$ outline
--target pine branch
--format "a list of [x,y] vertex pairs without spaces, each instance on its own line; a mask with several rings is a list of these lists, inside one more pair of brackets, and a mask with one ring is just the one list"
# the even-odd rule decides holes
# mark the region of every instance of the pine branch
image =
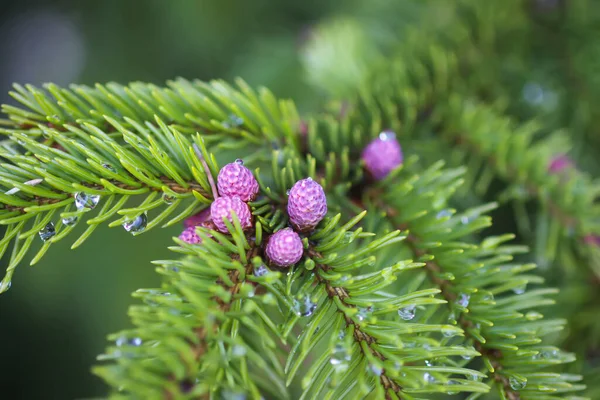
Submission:
[[[509,186],[504,197],[513,198],[517,201],[524,201],[523,194],[527,197],[536,198],[543,207],[561,227],[562,235],[569,237],[571,231],[575,231],[579,246],[586,245],[585,237],[600,233],[600,226],[597,221],[600,214],[600,208],[595,204],[600,192],[600,186],[575,168],[568,165],[564,171],[553,172],[550,167],[556,157],[564,154],[567,149],[565,145],[566,139],[560,136],[535,142],[533,138],[536,132],[533,126],[513,126],[509,120],[499,117],[491,110],[483,106],[470,106],[465,112],[465,103],[458,98],[449,101],[449,106],[442,118],[444,122],[442,136],[459,146],[465,148],[468,155],[487,160],[486,164],[493,170],[495,175],[505,180]],[[549,249],[546,253],[555,251],[556,245]],[[553,258],[551,252],[548,257]]]
[[[404,175],[397,176],[404,182],[411,181],[411,186],[382,184],[376,193],[366,194],[403,229],[409,229],[411,233],[406,242],[415,259],[425,261],[429,280],[439,288],[449,307],[450,316],[460,311],[461,316],[451,316],[473,342],[502,394],[506,398],[516,400],[536,391],[553,391],[559,393],[570,390],[581,390],[582,386],[569,384],[571,376],[553,375],[555,387],[551,390],[548,382],[538,383],[539,368],[575,360],[571,355],[559,353],[558,349],[539,347],[541,336],[561,328],[565,321],[530,322],[543,317],[535,310],[523,315],[519,310],[553,303],[543,296],[553,290],[525,291],[524,286],[529,282],[541,282],[536,276],[520,275],[524,271],[531,269],[532,265],[516,265],[506,264],[503,269],[495,266],[510,261],[516,248],[498,246],[512,236],[488,238],[477,247],[456,241],[489,225],[489,219],[480,216],[487,208],[469,210],[460,216],[452,217],[453,211],[444,210],[448,198],[460,182],[460,174],[450,171],[445,172],[434,166],[423,173],[421,177],[412,179]],[[529,353],[533,360],[539,360],[539,367],[528,364],[521,353]],[[492,297],[514,289],[516,294],[494,301]],[[426,210],[432,196],[436,198],[434,210]],[[431,237],[431,228],[438,225],[435,238]],[[536,331],[523,327],[527,325],[536,326]],[[512,302],[514,309],[507,307]]]
[[[4,172],[0,173],[0,201],[0,223],[8,228],[0,244],[0,257],[13,242],[13,250],[0,291],[8,290],[15,268],[25,256],[38,232],[44,243],[31,262],[33,264],[40,260],[51,244],[63,239],[83,220],[87,220],[88,228],[73,244],[73,248],[82,244],[98,226],[114,216],[119,215],[109,226],[123,225],[135,235],[161,225],[170,226],[211,203],[210,190],[206,175],[193,150],[190,138],[167,126],[158,119],[154,122],[161,128],[151,131],[137,124],[137,135],[114,120],[108,119],[123,136],[120,142],[91,125],[85,125],[83,129],[68,127],[77,138],[69,138],[52,129],[46,130],[47,135],[62,147],[58,149],[20,133],[12,133],[12,137],[25,151],[17,151],[10,146],[0,147],[0,159]],[[127,201],[144,196],[140,205],[127,207]],[[89,214],[100,201],[102,208],[94,217]],[[202,146],[214,170],[215,162]],[[196,136],[195,141],[200,144],[200,139]]]
[[[237,89],[218,79],[209,83],[198,81],[190,82],[181,78],[167,83],[167,87],[160,87],[151,84],[135,83],[125,86],[114,83],[92,87],[81,85],[71,85],[69,89],[50,84],[41,89],[30,85],[24,86],[16,85],[11,95],[22,107],[5,105],[2,109],[12,123],[12,127],[0,129],[0,133],[10,134],[17,132],[33,137],[40,137],[49,129],[54,129],[70,137],[73,127],[83,128],[91,125],[110,134],[117,134],[118,128],[107,120],[112,118],[128,129],[160,119],[173,128],[185,134],[203,133],[208,144],[226,141],[239,148],[245,142],[260,146],[264,139],[277,143],[280,147],[286,144],[295,146],[299,118],[293,102],[276,99],[272,93],[263,87],[256,92],[240,79],[236,81]],[[236,139],[235,143],[231,141],[232,136]]]
[[180,260],[168,260],[154,262],[161,266],[158,270],[166,279],[162,290],[138,291],[148,306],[132,308],[130,313],[137,328],[114,335],[117,347],[109,347],[107,355],[100,359],[113,360],[113,364],[97,367],[93,370],[121,392],[134,397],[155,397],[159,392],[163,398],[211,398],[215,395],[225,396],[229,393],[245,393],[256,399],[260,399],[260,393],[269,393],[278,398],[287,398],[277,367],[276,344],[270,337],[278,335],[275,324],[261,308],[273,305],[273,299],[260,288],[272,284],[281,274],[272,271],[265,275],[253,274],[255,268],[262,266],[262,261],[257,257],[259,244],[247,240],[237,220],[231,227],[234,233],[231,239],[217,232],[198,228],[203,241],[200,247],[179,242],[183,245],[172,249],[188,256]]
[[[307,313],[311,318],[291,352],[286,367],[289,383],[303,362],[312,354],[318,357],[303,380],[303,398],[343,398],[351,389],[357,397],[372,393],[379,398],[397,399],[413,399],[412,393],[461,392],[485,392],[489,389],[479,382],[449,378],[453,374],[480,377],[480,372],[458,367],[421,367],[424,360],[437,355],[470,357],[480,354],[461,346],[449,346],[433,338],[442,332],[462,333],[461,329],[448,325],[426,322],[414,324],[400,319],[398,310],[415,303],[423,306],[440,304],[445,301],[433,297],[439,290],[417,290],[398,296],[393,286],[397,276],[422,267],[424,263],[414,263],[409,260],[399,261],[393,246],[406,238],[395,231],[362,245],[371,234],[362,233],[360,228],[344,240],[351,233],[347,230],[365,216],[361,213],[342,227],[335,230],[330,223],[310,237],[309,255],[314,263],[314,275],[307,276],[298,270],[294,275],[297,284],[292,283],[292,287],[302,288],[298,296],[299,301],[309,298],[312,306]],[[379,254],[383,251],[393,255],[394,264],[388,267],[369,254],[375,251]],[[408,346],[411,340],[423,341],[423,346]],[[286,326],[286,332],[297,322],[294,316]],[[329,389],[322,385],[328,380],[335,384]],[[439,380],[437,385],[429,373],[434,374]]]
[[[384,363],[388,359],[377,350],[371,346],[377,342],[377,339],[361,330],[360,325],[356,324],[350,317],[346,315],[344,309],[351,308],[356,308],[345,301],[350,297],[346,290],[342,287],[335,287],[328,281],[321,276],[318,272],[327,272],[331,270],[330,266],[319,264],[317,267],[317,278],[320,284],[324,284],[329,297],[344,305],[337,310],[342,314],[345,321],[346,327],[351,327],[353,331],[353,335],[354,339],[359,345],[364,342],[371,354]],[[402,388],[391,378],[386,373],[385,368],[381,373],[379,377],[380,382],[385,392],[392,391],[399,397]],[[322,258],[322,254],[316,253],[312,257]],[[365,350],[361,347],[364,356],[368,358],[368,353],[364,353]],[[386,393],[386,399],[393,399],[390,395]]]

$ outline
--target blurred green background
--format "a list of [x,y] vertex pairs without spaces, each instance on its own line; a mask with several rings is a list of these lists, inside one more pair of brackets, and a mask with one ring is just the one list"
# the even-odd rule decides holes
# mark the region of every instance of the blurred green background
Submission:
[[[313,107],[309,101],[315,94],[302,76],[298,52],[311,24],[329,15],[344,11],[331,1],[308,0],[302,1],[191,1],[134,1],[114,0],[92,1],[41,1],[1,0],[0,9],[0,101],[11,102],[7,94],[13,82],[39,84],[52,81],[59,84],[116,81],[122,83],[138,80],[160,83],[177,76],[205,79],[242,77],[254,85],[266,85],[280,97],[293,95],[303,109]],[[153,231],[134,239],[122,229],[101,227],[92,238],[75,251],[69,251],[70,241],[66,240],[53,247],[41,263],[30,269],[25,262],[17,271],[13,288],[0,298],[0,399],[59,399],[90,398],[104,395],[106,390],[102,382],[90,373],[90,367],[106,346],[106,334],[128,327],[127,306],[132,303],[131,292],[140,287],[154,287],[160,283],[149,261],[168,257],[171,237],[179,234],[180,227]],[[0,262],[0,271],[7,266]]]

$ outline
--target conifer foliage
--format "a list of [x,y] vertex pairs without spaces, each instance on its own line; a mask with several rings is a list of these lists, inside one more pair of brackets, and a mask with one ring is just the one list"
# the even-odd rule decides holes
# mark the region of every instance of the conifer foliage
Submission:
[[[32,264],[39,262],[52,244],[65,239],[79,247],[102,223],[138,235],[155,228],[181,224],[181,235],[170,243],[171,259],[154,261],[162,286],[135,291],[138,302],[128,310],[134,328],[115,333],[94,371],[110,385],[112,398],[169,399],[415,399],[430,398],[571,399],[593,397],[593,382],[582,382],[583,366],[564,346],[582,336],[552,309],[558,290],[546,284],[533,261],[544,260],[546,272],[564,273],[562,265],[576,266],[578,279],[591,280],[598,272],[598,184],[572,166],[564,154],[569,145],[569,134],[549,133],[510,110],[501,87],[484,87],[484,78],[469,79],[472,71],[488,68],[489,82],[498,82],[503,75],[495,66],[487,66],[486,53],[507,51],[496,47],[494,35],[503,33],[505,14],[492,15],[482,1],[456,1],[457,31],[408,31],[365,74],[344,100],[342,113],[335,98],[317,114],[300,116],[293,102],[277,98],[266,88],[253,89],[240,79],[234,84],[176,79],[163,87],[142,83],[60,87],[50,84],[40,87],[16,85],[12,94],[19,106],[2,106],[6,119],[0,121],[0,223],[4,228],[0,252],[8,261],[0,292],[8,291],[18,267],[30,252]],[[491,212],[509,203],[514,209],[521,235],[493,230]],[[533,221],[526,210],[533,202],[540,215]],[[78,238],[70,234],[79,223],[87,228]],[[503,188],[489,202],[491,186]]]

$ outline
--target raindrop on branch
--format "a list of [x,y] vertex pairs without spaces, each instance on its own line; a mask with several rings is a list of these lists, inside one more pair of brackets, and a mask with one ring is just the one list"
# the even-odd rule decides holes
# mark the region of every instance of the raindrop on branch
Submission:
[[102,167],[112,172],[116,172],[116,170],[112,165],[107,163],[104,163],[103,162]]
[[351,355],[347,344],[343,342],[336,344],[333,350],[330,358],[330,362],[336,372],[344,372],[348,369],[349,365],[349,361],[351,360]]
[[239,127],[244,124],[244,120],[240,117],[234,114],[231,114],[226,120],[222,122],[223,127],[227,128],[225,129],[230,129]]
[[131,234],[142,232],[146,228],[147,224],[147,217],[146,213],[143,213],[138,216],[134,219],[130,221],[127,221],[122,225],[124,229],[128,232],[133,233]]
[[310,296],[306,295],[302,300],[294,300],[294,308],[297,315],[303,317],[309,316],[313,314],[317,307],[317,305],[311,300]]
[[163,193],[162,195],[162,199],[165,204],[169,205],[173,204],[173,203],[175,200],[176,199],[175,196],[172,196],[166,193]]
[[78,217],[76,216],[72,216],[68,217],[62,218],[62,224],[66,226],[72,226],[76,224],[78,220]]
[[470,296],[466,294],[462,293],[458,295],[457,304],[465,308],[468,307],[470,300]]
[[266,275],[269,271],[266,267],[265,265],[261,265],[257,267],[255,267],[253,272],[254,276],[259,277]]
[[512,375],[509,379],[509,381],[510,387],[514,390],[521,390],[525,388],[527,384],[527,380],[525,379],[520,379],[513,376]]
[[524,285],[519,286],[514,288],[513,291],[515,294],[519,295],[525,293],[526,287],[525,283]]
[[416,305],[412,304],[406,307],[402,308],[401,307],[398,311],[399,316],[404,320],[407,321],[411,320],[415,317],[416,313]]
[[75,206],[79,212],[80,211],[85,209],[90,210],[94,209],[100,201],[100,195],[91,194],[87,194],[82,192],[77,192],[74,196],[75,202]]
[[369,317],[373,308],[369,307],[367,308],[358,308],[358,311],[356,315],[359,321],[363,321]]
[[52,238],[56,233],[54,223],[50,222],[47,225],[38,232],[41,239],[41,240],[45,242]]

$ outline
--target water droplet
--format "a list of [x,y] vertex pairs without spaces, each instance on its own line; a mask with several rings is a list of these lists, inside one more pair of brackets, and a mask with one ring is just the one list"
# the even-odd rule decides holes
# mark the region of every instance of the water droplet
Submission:
[[344,330],[340,330],[340,332],[338,333],[338,337],[341,341],[342,340],[345,338],[345,332]]
[[66,226],[72,226],[76,224],[78,220],[78,217],[76,216],[72,216],[68,217],[62,218],[62,224]]
[[435,382],[435,378],[432,375],[427,372],[423,374],[423,379],[425,383],[431,383]]
[[453,216],[451,210],[447,209],[445,209],[440,211],[436,214],[436,219],[440,219]]
[[173,203],[175,200],[176,199],[175,196],[172,196],[166,193],[163,193],[162,195],[162,199],[165,204],[169,205],[173,204]]
[[41,240],[45,242],[54,236],[55,236],[56,232],[55,228],[54,223],[50,222],[47,225],[38,232],[41,239]]
[[462,355],[461,357],[466,360],[471,360],[472,358],[472,356],[470,355]]
[[313,314],[317,307],[317,305],[311,300],[310,296],[306,295],[302,300],[294,300],[294,306],[296,314],[303,317],[309,316]]
[[377,376],[381,376],[383,372],[383,368],[379,366],[371,364],[369,364],[369,369],[373,374]]
[[[448,380],[446,384],[446,385],[451,386],[458,385],[459,383],[458,381],[454,380]],[[447,391],[447,394],[452,395],[459,393],[456,391]]]
[[536,320],[543,318],[543,316],[541,313],[534,311],[529,311],[531,312],[527,312],[525,316],[527,320],[533,321]]
[[488,302],[494,302],[494,295],[491,293],[486,293],[482,296],[482,300]]
[[558,355],[558,351],[554,349],[555,350],[543,350],[541,351],[537,354],[532,357],[534,360],[543,359],[550,359],[555,357]]
[[235,163],[239,165],[244,165],[244,161],[243,160],[238,158],[238,159],[235,160]]
[[80,211],[86,209],[90,210],[95,208],[99,202],[100,198],[100,195],[88,194],[82,192],[78,192],[74,194],[75,202],[75,207]]
[[386,141],[395,139],[396,136],[394,132],[390,130],[385,130],[380,133],[379,136],[378,136],[381,141]]
[[519,286],[513,289],[513,292],[518,295],[519,295],[524,293],[526,289],[526,284]]
[[313,178],[311,177],[307,177],[306,180],[309,181],[313,181]]
[[147,217],[146,213],[143,213],[138,216],[133,220],[131,221],[127,221],[122,225],[125,230],[133,234],[136,233],[141,232],[146,228],[147,224]]
[[143,342],[141,338],[137,337],[132,338],[128,338],[124,336],[120,336],[115,342],[115,344],[119,347],[127,345],[136,347],[141,345]]
[[509,379],[509,381],[510,387],[514,390],[521,390],[525,388],[527,384],[527,380],[525,379],[520,379],[513,376],[512,375]]
[[226,119],[228,120],[223,121],[222,125],[227,129],[235,128],[240,126],[243,125],[244,121],[242,118],[234,114],[232,114]]
[[451,324],[455,324],[457,323],[456,316],[454,312],[451,312],[448,317],[448,322]]
[[433,366],[433,363],[429,360],[425,360],[425,365],[428,366]]
[[261,265],[257,267],[255,267],[253,272],[254,276],[259,277],[266,275],[269,271],[266,267],[265,265]]
[[470,222],[470,218],[467,216],[462,216],[461,219],[461,223],[465,225],[469,223]]
[[358,311],[356,315],[359,321],[363,321],[368,318],[372,309],[373,308],[369,307],[367,308],[358,308]]
[[116,170],[112,165],[107,163],[104,163],[103,162],[102,167],[112,172],[116,172]]
[[289,196],[291,191],[289,189],[286,191],[286,195],[288,195]]
[[479,381],[483,378],[480,375],[473,373],[469,374],[466,375],[467,379],[473,381]]
[[453,337],[459,334],[459,333],[457,330],[445,328],[441,330],[444,337],[449,337],[447,338]]
[[470,299],[470,296],[466,294],[462,293],[458,295],[457,304],[463,307],[468,307]]
[[333,350],[330,358],[330,362],[336,372],[344,372],[348,369],[349,365],[349,361],[351,360],[351,355],[347,343],[336,343],[336,344]]
[[0,293],[1,293],[5,292],[11,288],[12,284],[12,282],[10,281],[3,281],[1,282],[0,283]]
[[247,351],[245,346],[241,345],[234,345],[232,349],[232,355],[236,357],[241,357],[245,355],[246,355]]
[[406,321],[412,320],[415,316],[416,312],[416,305],[413,304],[406,307],[398,309],[398,313],[401,318]]

